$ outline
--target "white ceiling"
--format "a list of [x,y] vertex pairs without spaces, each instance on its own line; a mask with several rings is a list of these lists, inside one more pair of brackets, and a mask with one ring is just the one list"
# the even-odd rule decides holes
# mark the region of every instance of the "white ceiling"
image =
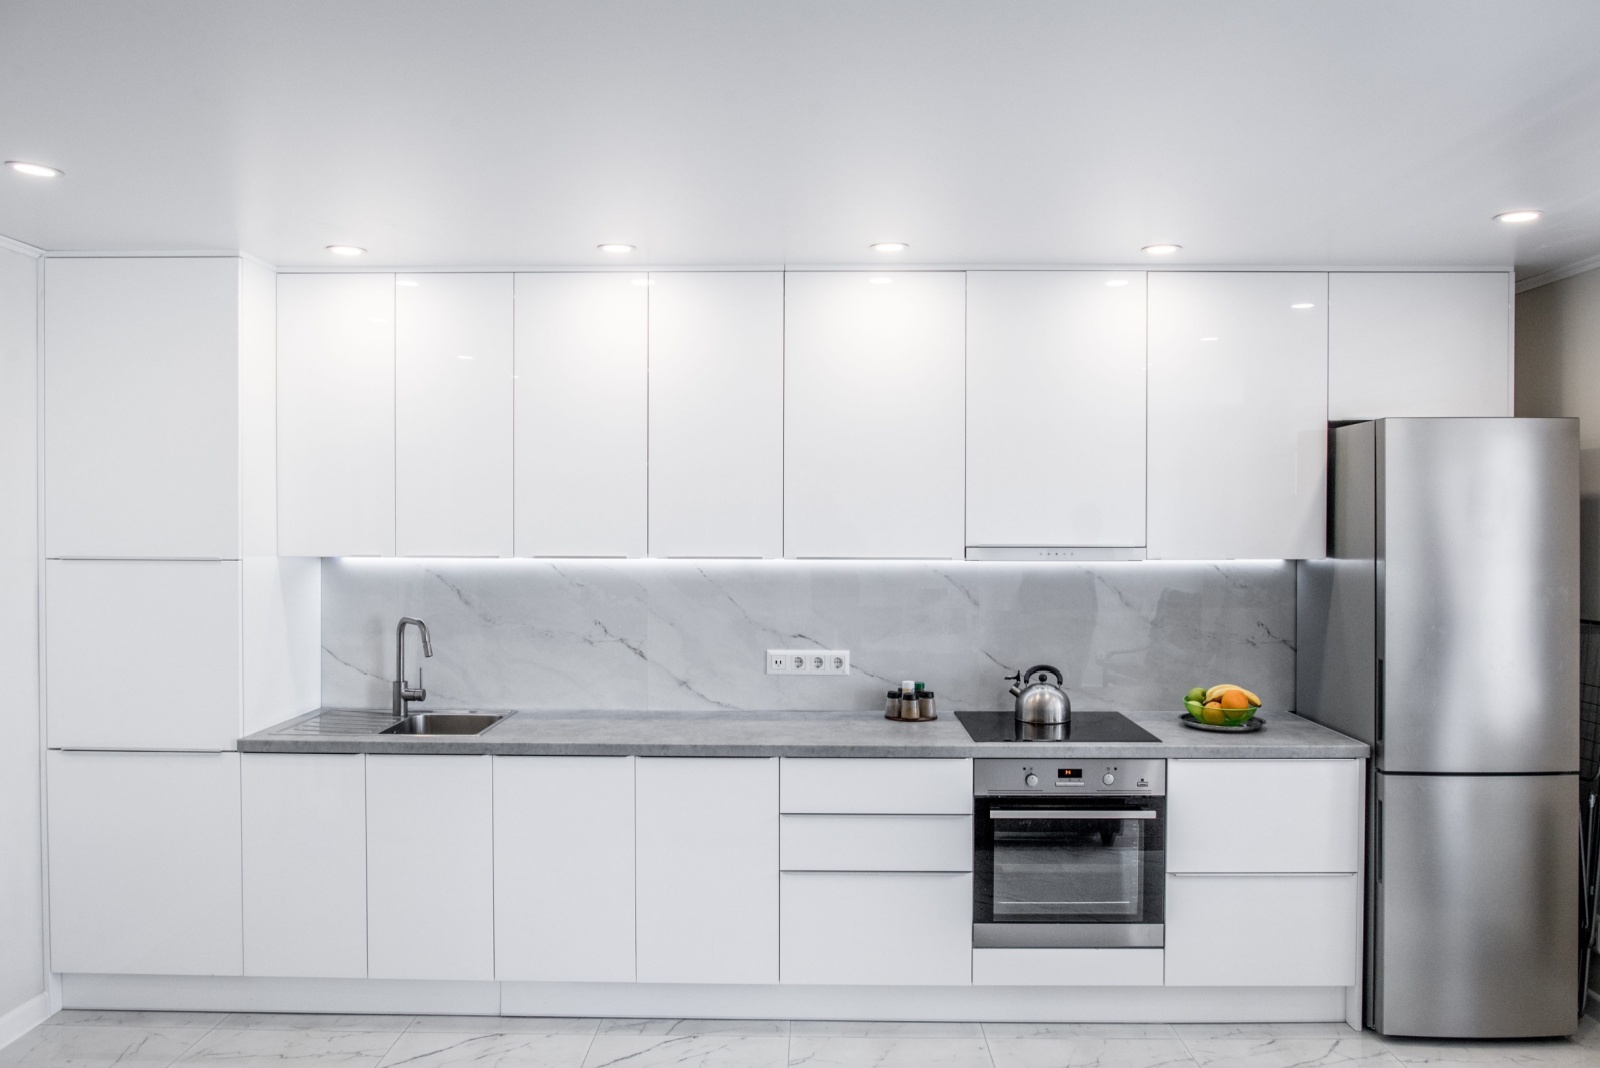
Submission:
[[[593,248],[601,240],[635,243],[638,264],[738,265],[884,262],[865,245],[890,238],[913,245],[897,262],[965,264],[1138,264],[1152,241],[1186,246],[1170,264],[1507,265],[1530,275],[1600,256],[1600,4],[1592,0],[1266,0],[1262,2],[1010,0],[255,0],[0,0],[0,157],[49,162],[67,173],[53,182],[0,171],[0,233],[52,250],[243,249],[282,266],[328,265],[327,243],[366,245],[369,264],[490,266],[615,264]],[[1546,219],[1521,229],[1490,221],[1496,211],[1542,207]]]

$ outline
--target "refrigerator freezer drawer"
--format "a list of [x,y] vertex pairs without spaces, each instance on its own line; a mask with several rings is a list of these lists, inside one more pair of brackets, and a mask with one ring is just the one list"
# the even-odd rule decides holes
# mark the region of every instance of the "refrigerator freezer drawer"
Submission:
[[1388,1035],[1468,1038],[1555,1036],[1574,1033],[1577,1019],[1578,967],[1578,792],[1576,775],[1504,776],[1380,775],[1378,781],[1374,960],[1372,978],[1372,1026]]

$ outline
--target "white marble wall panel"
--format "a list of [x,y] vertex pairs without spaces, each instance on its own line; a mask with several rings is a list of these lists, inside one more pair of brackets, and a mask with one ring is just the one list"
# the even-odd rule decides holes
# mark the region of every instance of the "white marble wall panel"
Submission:
[[[907,677],[925,681],[946,709],[1010,707],[1002,676],[1040,662],[1059,666],[1076,709],[1176,709],[1189,686],[1230,680],[1258,691],[1268,708],[1292,708],[1294,671],[1294,572],[1290,562],[1083,564],[458,560],[446,561],[334,559],[322,563],[323,702],[331,706],[383,706],[389,699],[395,622],[404,614],[427,621],[437,654],[424,662],[429,706],[546,709],[862,709],[881,707],[885,690]],[[763,673],[767,648],[847,648],[854,666],[849,677],[786,677]]]

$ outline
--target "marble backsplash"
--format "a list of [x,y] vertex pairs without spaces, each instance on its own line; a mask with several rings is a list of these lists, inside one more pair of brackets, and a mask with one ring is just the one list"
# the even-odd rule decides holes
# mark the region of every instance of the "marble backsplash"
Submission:
[[[1256,689],[1269,709],[1293,707],[1295,586],[1292,563],[1043,563],[370,560],[330,559],[322,563],[322,697],[328,706],[375,706],[389,703],[396,620],[406,614],[428,622],[436,656],[423,662],[429,707],[640,710],[873,709],[901,678],[921,679],[939,694],[940,709],[1010,707],[1003,676],[1040,662],[1059,666],[1076,709],[1174,709],[1190,685],[1231,681]],[[765,675],[764,653],[767,648],[845,648],[852,652],[851,676],[810,678]],[[412,636],[410,662],[421,659]]]

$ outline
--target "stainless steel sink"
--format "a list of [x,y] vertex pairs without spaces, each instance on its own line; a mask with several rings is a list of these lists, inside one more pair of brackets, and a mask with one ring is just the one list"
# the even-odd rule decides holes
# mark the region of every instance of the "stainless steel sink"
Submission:
[[380,733],[390,735],[479,735],[506,717],[500,714],[474,713],[432,713],[424,712],[411,714]]

